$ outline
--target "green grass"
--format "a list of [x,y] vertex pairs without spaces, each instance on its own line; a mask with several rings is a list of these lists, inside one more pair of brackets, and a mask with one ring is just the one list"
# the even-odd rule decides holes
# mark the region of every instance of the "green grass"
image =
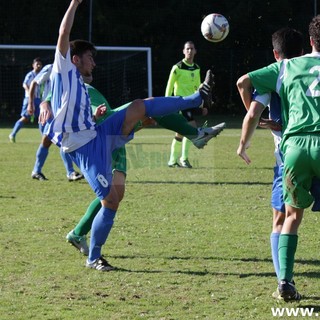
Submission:
[[[50,180],[45,182],[33,181],[30,176],[40,138],[38,130],[34,128],[21,129],[15,145],[8,142],[9,127],[0,129],[0,204],[0,320],[51,319],[159,319],[164,320],[179,319],[274,319],[270,308],[279,306],[270,296],[277,286],[270,255],[269,239],[272,217],[269,203],[273,169],[273,142],[269,131],[258,130],[249,152],[253,163],[248,167],[236,154],[240,132],[239,128],[226,130],[203,150],[191,149],[190,162],[194,165],[193,169],[169,169],[166,165],[173,133],[160,129],[143,129],[128,146],[128,170],[126,194],[118,212],[114,227],[103,252],[111,263],[121,269],[107,274],[84,268],[85,258],[65,242],[65,236],[81,217],[94,195],[85,181],[68,183],[57,147],[52,147],[43,171]],[[295,278],[298,289],[307,297],[299,304],[279,305],[293,307],[313,307],[319,312],[319,239],[318,226],[319,214],[307,210],[301,227],[295,267]]]

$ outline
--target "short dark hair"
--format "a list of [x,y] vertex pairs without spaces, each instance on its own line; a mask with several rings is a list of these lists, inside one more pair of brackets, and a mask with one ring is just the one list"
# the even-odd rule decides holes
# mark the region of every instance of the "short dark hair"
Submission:
[[193,41],[189,40],[185,42],[183,47],[184,49],[186,45],[189,44],[194,46],[195,48],[195,45]]
[[84,40],[74,40],[70,42],[70,50],[71,58],[75,55],[81,56],[86,52],[90,50],[94,57],[96,55],[97,51],[95,47],[91,42]]
[[42,65],[42,61],[40,57],[36,57],[35,59],[34,57],[32,64],[37,63],[35,62],[40,62]]
[[320,15],[316,15],[311,21],[309,25],[309,34],[312,39],[313,39],[315,48],[318,51],[320,51]]
[[272,41],[273,49],[278,52],[281,58],[287,58],[289,59],[301,55],[303,51],[303,36],[301,32],[289,27],[285,27],[280,29],[273,33],[272,37]]

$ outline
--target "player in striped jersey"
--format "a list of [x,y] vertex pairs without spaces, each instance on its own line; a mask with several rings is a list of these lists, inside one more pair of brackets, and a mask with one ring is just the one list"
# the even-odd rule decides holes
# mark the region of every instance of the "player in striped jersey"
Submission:
[[101,256],[101,249],[107,238],[112,227],[118,204],[118,194],[112,186],[112,151],[122,146],[133,138],[133,130],[137,122],[145,117],[159,116],[211,103],[211,91],[214,77],[209,69],[205,81],[197,93],[187,97],[169,97],[149,98],[144,100],[140,99],[133,101],[127,108],[115,113],[100,125],[95,123],[106,111],[106,107],[102,105],[98,107],[94,115],[92,115],[89,95],[82,76],[90,76],[95,66],[94,58],[96,51],[92,43],[82,40],[76,40],[70,43],[70,35],[77,7],[81,4],[83,0],[72,0],[62,20],[59,31],[59,35],[51,77],[52,83],[52,109],[54,118],[49,127],[48,134],[55,142],[59,142],[63,151],[68,152],[81,171],[101,202],[102,206],[93,221],[92,226],[89,255],[85,266],[98,270],[105,271],[112,269],[108,262]]
[[[16,136],[19,130],[26,124],[33,121],[34,117],[38,118],[39,112],[39,106],[41,101],[40,96],[40,90],[38,89],[35,94],[34,100],[35,109],[33,115],[29,114],[27,110],[29,98],[29,88],[32,81],[35,78],[42,68],[42,60],[38,57],[34,59],[32,64],[33,70],[27,73],[23,82],[23,87],[25,91],[25,94],[22,107],[21,114],[21,118],[16,122],[12,131],[9,136],[9,140],[14,143],[16,142]],[[40,132],[43,128],[39,125]]]
[[[44,66],[37,76],[34,79],[31,83],[29,91],[29,99],[28,106],[27,110],[30,115],[34,114],[35,110],[34,99],[35,93],[40,87],[41,95],[41,100],[47,98],[51,91],[51,84],[50,77],[53,65],[49,64]],[[42,168],[45,162],[49,152],[49,148],[52,144],[51,140],[44,133],[42,136],[42,140],[38,148],[36,155],[36,160],[31,175],[32,179],[41,180],[39,181],[48,180],[42,172]],[[65,153],[60,149],[60,155],[66,170],[67,178],[70,181],[76,181],[82,179],[83,175],[78,172],[74,170],[72,160],[69,154]],[[51,119],[48,120],[48,126]]]
[[[67,241],[85,255],[88,255],[88,251],[89,251],[86,240],[86,236],[89,232],[91,228],[92,222],[97,213],[101,209],[101,204],[99,198],[92,201],[83,217],[80,220],[73,230],[68,233],[66,237]],[[195,139],[200,135],[198,129],[190,125],[182,115],[178,113],[176,113],[165,116],[153,118],[158,124],[167,129],[178,132],[184,136],[189,137],[190,141],[204,142],[201,138],[201,132],[199,139]],[[119,204],[124,196],[125,191],[126,169],[126,151],[124,146],[113,151],[112,156],[113,162],[112,166],[113,172],[113,177],[112,184],[117,190],[119,197]],[[111,109],[105,97],[96,89],[90,85],[86,84],[90,98],[93,112],[99,105],[104,104],[107,108],[107,112],[99,121],[99,123],[112,114],[128,106],[128,103],[118,108]],[[206,130],[208,129],[212,138],[222,131],[225,125],[224,123],[223,123],[213,127],[203,129]],[[145,120],[141,123],[137,124],[136,130],[138,130],[145,126]],[[195,144],[198,148],[202,148],[204,145]],[[93,80],[85,79],[86,82],[90,82]]]

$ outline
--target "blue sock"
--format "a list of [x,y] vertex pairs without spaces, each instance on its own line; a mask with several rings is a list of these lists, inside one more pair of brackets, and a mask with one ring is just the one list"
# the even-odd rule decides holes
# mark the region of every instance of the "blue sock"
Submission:
[[88,262],[91,263],[95,260],[101,257],[101,248],[105,243],[113,225],[115,214],[116,216],[116,211],[102,206],[93,221],[91,231],[91,236],[89,252]]
[[271,249],[273,263],[276,274],[278,279],[279,279],[279,274],[280,270],[278,254],[278,248],[280,233],[271,233],[270,237]]
[[15,124],[13,129],[10,135],[11,136],[15,136],[19,130],[23,127],[24,123],[22,121],[18,120]]
[[144,100],[145,107],[146,111],[145,114],[150,117],[157,116],[161,116],[177,112],[182,110],[199,107],[202,103],[202,99],[198,91],[197,93],[186,97],[175,96],[165,97],[156,97],[152,99],[148,100]]
[[33,169],[33,173],[40,173],[42,172],[42,168],[44,164],[49,152],[49,148],[45,148],[42,144],[40,144],[37,151],[36,155],[36,159],[35,164]]
[[73,167],[73,165],[71,157],[68,153],[63,152],[61,148],[60,149],[60,155],[63,161],[63,163],[65,167],[67,173],[67,177],[68,176],[73,172],[75,171]]

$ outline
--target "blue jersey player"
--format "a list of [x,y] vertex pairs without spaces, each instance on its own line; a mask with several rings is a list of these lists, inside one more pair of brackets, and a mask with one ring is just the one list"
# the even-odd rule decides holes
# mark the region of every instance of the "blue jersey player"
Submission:
[[[31,121],[32,122],[35,117],[37,118],[39,114],[39,107],[41,100],[40,94],[40,90],[37,90],[35,93],[33,102],[35,107],[30,113],[28,107],[29,95],[29,91],[32,80],[35,78],[42,68],[42,60],[38,57],[34,59],[32,64],[33,70],[27,73],[25,77],[22,85],[25,91],[22,107],[21,113],[21,117],[15,124],[9,136],[9,140],[14,143],[16,142],[16,136],[18,132],[23,126]],[[40,123],[39,125],[39,129],[42,130]]]
[[72,0],[61,22],[51,78],[52,84],[52,97],[51,101],[54,117],[47,133],[55,142],[59,142],[63,151],[69,153],[100,200],[102,206],[92,223],[91,238],[88,258],[86,262],[87,267],[102,271],[113,270],[112,266],[102,257],[101,250],[111,230],[117,209],[117,192],[111,187],[112,181],[112,151],[122,146],[133,138],[133,131],[137,122],[145,117],[159,116],[211,103],[211,91],[214,77],[209,69],[205,80],[198,92],[188,97],[166,97],[142,99],[135,100],[125,109],[114,114],[97,127],[95,122],[107,111],[104,105],[98,107],[94,115],[92,114],[89,95],[82,76],[91,76],[95,66],[94,57],[96,53],[95,47],[89,42],[82,40],[76,40],[70,43],[69,38],[77,8],[83,0]]
[[[29,98],[28,109],[29,113],[33,114],[35,109],[34,100],[35,94],[40,87],[42,104],[47,103],[45,100],[51,92],[51,84],[50,77],[52,70],[53,64],[48,64],[42,68],[42,69],[34,79],[31,83],[29,91]],[[43,175],[42,169],[49,153],[49,149],[52,143],[50,139],[43,133],[42,139],[37,151],[36,155],[36,159],[31,175],[32,179],[40,180],[41,181],[48,180],[44,174]],[[67,173],[67,177],[69,181],[75,181],[79,180],[83,178],[82,174],[81,174],[74,170],[72,160],[68,154],[63,152],[60,148],[60,155]],[[39,122],[41,126],[43,126],[45,132],[45,125],[49,125],[50,119],[44,123],[42,125],[40,120]]]

